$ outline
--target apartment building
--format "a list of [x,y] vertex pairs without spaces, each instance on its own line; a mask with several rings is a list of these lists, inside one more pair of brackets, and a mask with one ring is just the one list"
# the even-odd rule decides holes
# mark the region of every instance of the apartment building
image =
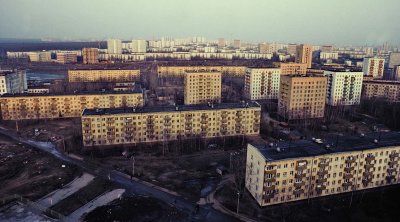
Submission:
[[324,117],[327,80],[327,78],[323,76],[307,75],[282,75],[280,81],[278,104],[278,115],[279,115],[288,120],[292,120],[316,118],[320,118]]
[[307,44],[302,44],[297,46],[296,55],[296,63],[300,63],[307,64],[307,68],[311,68],[312,62],[312,46]]
[[83,60],[83,64],[94,64],[98,63],[98,49],[96,48],[83,48],[82,50]]
[[122,41],[118,39],[108,39],[107,42],[107,53],[110,54],[122,54]]
[[210,71],[216,71],[220,72],[224,75],[239,76],[244,76],[246,73],[246,67],[244,66],[158,66],[157,69],[158,77],[182,77],[184,76],[186,72]]
[[222,83],[221,72],[212,71],[208,72],[204,72],[200,71],[201,72],[187,72],[184,77],[184,103],[187,105],[191,104],[212,103],[221,103],[221,93]]
[[395,184],[399,183],[400,178],[399,174],[400,132],[395,132],[383,133],[378,139],[376,134],[367,135],[363,138],[356,136],[344,136],[337,144],[334,139],[322,142],[336,144],[328,148],[313,141],[303,140],[291,143],[283,142],[267,145],[254,145],[248,144],[247,151],[246,173],[245,184],[246,188],[255,199],[260,206],[267,206],[284,203],[362,190]]
[[261,106],[256,102],[252,102],[246,103],[205,104],[191,105],[153,107],[133,108],[103,109],[86,109],[82,115],[82,128],[83,142],[84,146],[113,145],[167,141],[183,139],[198,138],[209,138],[226,136],[249,135],[255,135],[259,133],[260,127]]
[[381,99],[392,102],[400,102],[400,82],[396,81],[375,80],[371,80],[365,81],[364,79],[363,83],[362,96],[363,99]]
[[129,82],[136,81],[140,80],[140,70],[124,70],[116,69],[114,70],[68,70],[68,78],[69,82]]
[[0,95],[2,95],[8,93],[24,93],[27,89],[27,84],[26,71],[24,70],[0,70]]
[[294,74],[306,74],[307,72],[307,64],[295,63],[280,63],[281,74],[283,75]]
[[327,91],[326,104],[331,106],[346,105],[356,105],[360,103],[362,88],[363,76],[363,72],[353,72],[346,70],[342,70],[338,71],[324,71],[324,76],[326,76],[328,80]]
[[63,118],[80,117],[84,109],[89,108],[107,108],[130,107],[138,107],[143,106],[143,97],[142,90],[138,90],[129,92],[125,91],[121,92],[97,92],[87,93],[65,94],[33,94],[29,93],[21,94],[5,94],[0,97],[0,103],[2,119],[5,120],[41,119],[54,118]]
[[338,53],[336,52],[320,52],[320,59],[323,60],[330,60],[328,59],[337,60],[338,58]]
[[363,68],[362,70],[364,75],[371,75],[374,77],[372,78],[381,79],[383,78],[384,71],[384,67],[385,59],[381,58],[364,58],[363,63]]
[[77,63],[77,54],[72,52],[57,52],[56,55],[56,60],[57,62],[62,64]]
[[280,80],[281,70],[278,68],[247,68],[245,78],[245,83],[244,90],[246,98],[251,100],[270,99],[278,99]]

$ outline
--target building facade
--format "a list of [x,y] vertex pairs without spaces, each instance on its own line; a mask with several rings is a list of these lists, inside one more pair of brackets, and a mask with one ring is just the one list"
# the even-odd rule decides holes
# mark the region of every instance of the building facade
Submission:
[[297,46],[296,55],[296,62],[299,63],[303,63],[307,64],[307,68],[311,68],[312,62],[312,46],[307,44],[302,44]]
[[371,80],[367,81],[363,81],[362,98],[367,99],[381,99],[392,102],[400,102],[400,82],[396,81],[374,80]]
[[122,54],[122,41],[118,39],[108,39],[107,42],[107,53],[110,54]]
[[279,93],[278,104],[278,115],[279,115],[288,120],[320,118],[324,117],[325,105],[327,78],[322,76],[304,75],[284,75],[286,76],[281,76]]
[[147,41],[145,40],[132,40],[132,52],[135,53],[146,53],[147,51]]
[[224,75],[233,76],[245,76],[246,72],[246,67],[244,66],[158,66],[157,69],[158,77],[184,77],[186,72],[196,72],[205,71],[207,72],[212,71],[216,71],[220,72]]
[[391,52],[389,56],[388,68],[394,69],[393,68],[396,66],[400,65],[400,52]]
[[82,133],[84,146],[112,145],[153,142],[159,142],[173,140],[197,138],[209,138],[227,136],[250,135],[255,135],[259,134],[261,109],[259,104],[255,102],[248,103],[220,104],[209,105],[205,104],[195,105],[152,107],[122,109],[85,110],[82,115]]
[[209,103],[207,102],[214,103],[221,103],[221,93],[222,83],[221,72],[216,72],[212,71],[208,72],[203,72],[187,72],[184,77],[184,101],[185,105],[194,104]]
[[280,80],[281,70],[278,68],[248,68],[246,72],[244,90],[246,98],[251,100],[270,99],[278,99]]
[[280,63],[281,73],[282,75],[295,74],[306,74],[307,72],[307,64],[297,63]]
[[26,71],[24,70],[0,70],[0,95],[2,95],[8,93],[12,94],[19,93],[24,93],[27,89],[27,84]]
[[56,55],[56,60],[58,63],[65,64],[72,64],[77,63],[77,54],[72,52],[57,52]]
[[68,78],[69,82],[129,82],[136,81],[140,80],[140,70],[125,70],[117,69],[115,70],[68,70]]
[[[349,138],[349,145],[338,147],[336,152],[327,150],[314,142],[310,141],[301,141],[303,145],[301,145],[296,142],[291,144],[291,150],[278,148],[283,146],[287,148],[288,144],[274,144],[272,147],[263,145],[253,145],[249,144],[247,148],[246,175],[245,184],[246,188],[255,199],[259,206],[267,206],[325,196],[374,188],[399,183],[399,162],[400,145],[384,145],[380,143],[376,144],[370,142],[375,139],[372,135],[364,138]],[[400,134],[391,132],[386,138],[382,135],[381,141],[390,140],[395,141],[400,144],[399,138]],[[352,141],[357,141],[358,145],[351,145]]]
[[83,64],[97,64],[98,62],[98,49],[96,48],[83,48],[82,50],[83,60]]
[[324,71],[324,76],[326,76],[328,80],[327,89],[326,100],[326,104],[331,106],[346,105],[358,105],[360,102],[362,89],[363,77],[363,72],[337,71]]
[[374,77],[372,78],[383,79],[384,67],[385,60],[380,58],[364,58],[363,63],[363,71],[364,75],[371,75]]
[[107,108],[130,107],[138,107],[143,106],[143,94],[140,90],[133,92],[99,92],[93,93],[60,95],[44,94],[6,94],[0,97],[0,103],[2,118],[4,120],[42,119],[55,118],[63,118],[80,117],[84,109],[89,108]]

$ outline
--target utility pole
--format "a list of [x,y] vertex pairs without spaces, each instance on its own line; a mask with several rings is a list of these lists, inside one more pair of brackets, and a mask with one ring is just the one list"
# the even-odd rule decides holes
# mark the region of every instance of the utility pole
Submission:
[[239,209],[240,197],[240,193],[238,190],[237,195],[237,208],[236,213],[239,214]]

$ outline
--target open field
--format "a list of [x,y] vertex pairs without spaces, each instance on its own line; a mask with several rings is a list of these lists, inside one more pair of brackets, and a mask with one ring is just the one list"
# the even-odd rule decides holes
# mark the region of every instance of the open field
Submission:
[[0,190],[0,197],[6,197],[9,195],[17,194],[22,196],[31,200],[35,200],[45,195],[53,190],[57,189],[66,184],[82,173],[76,167],[64,163],[50,156],[50,155],[28,147],[25,145],[20,145],[6,137],[2,136],[0,138],[0,183],[2,187]]

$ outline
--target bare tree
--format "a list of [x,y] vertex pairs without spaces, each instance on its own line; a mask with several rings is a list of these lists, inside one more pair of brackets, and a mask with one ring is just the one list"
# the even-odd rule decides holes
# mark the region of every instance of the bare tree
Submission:
[[237,195],[237,213],[239,213],[240,202],[240,198],[244,191],[245,185],[246,164],[246,153],[241,151],[238,152],[233,153],[232,152],[230,157],[231,165],[231,172],[233,173],[234,179],[235,191],[235,195]]

